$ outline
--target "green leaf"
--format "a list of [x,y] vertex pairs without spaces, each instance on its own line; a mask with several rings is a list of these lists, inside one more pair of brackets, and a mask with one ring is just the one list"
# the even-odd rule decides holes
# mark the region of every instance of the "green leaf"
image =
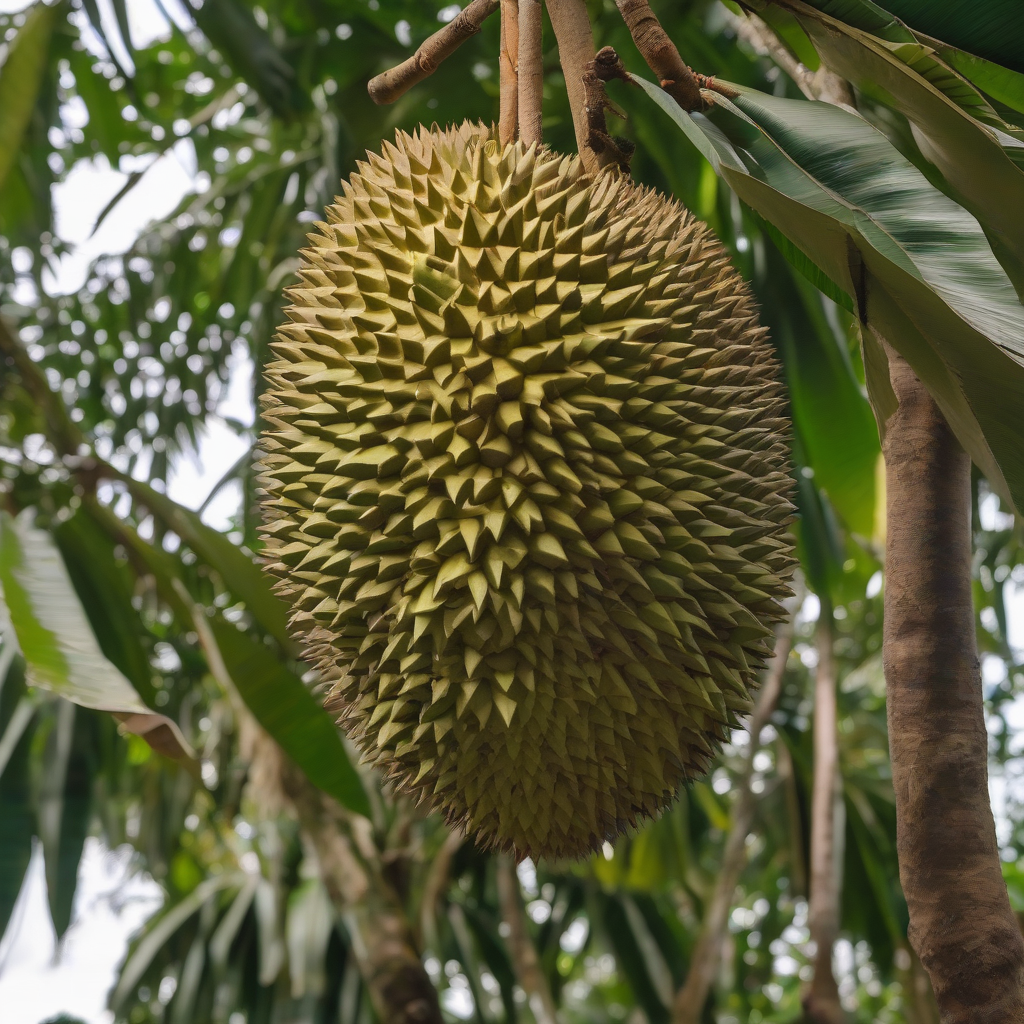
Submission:
[[38,812],[40,837],[42,841],[49,907],[56,935],[60,940],[70,924],[78,877],[78,870],[91,817],[96,738],[94,720],[86,713],[79,712],[75,705],[67,701],[58,701],[56,709],[56,723],[48,739],[48,752],[42,768]]
[[51,36],[57,19],[64,11],[64,5],[59,3],[50,6],[37,1],[29,12],[26,20],[11,42],[6,59],[0,69],[0,191],[18,155],[35,106],[39,91],[48,62]]
[[871,94],[881,89],[883,98],[907,117],[915,127],[923,155],[938,167],[960,201],[977,217],[996,242],[1000,255],[1019,291],[1024,292],[1024,142],[1009,135],[994,112],[968,82],[945,65],[932,49],[913,39],[885,40],[827,15],[800,0],[785,0],[786,8],[795,13],[813,41],[824,63],[832,70]]
[[294,653],[296,648],[287,631],[287,608],[273,593],[269,579],[253,561],[224,535],[204,524],[196,513],[190,511],[142,482],[125,479],[134,497],[145,506],[171,530],[207,564],[218,572],[225,586],[239,599],[245,601],[247,608],[265,630],[273,636],[287,652]]
[[30,509],[15,518],[0,512],[0,588],[7,621],[5,632],[16,641],[26,662],[28,682],[83,706],[112,713],[122,724],[122,729],[142,736],[154,749],[178,760],[192,762],[191,751],[176,724],[166,717],[152,712],[141,700],[129,681],[103,656],[56,546],[48,534],[32,526]]
[[992,483],[1020,509],[1024,507],[1024,423],[1019,414],[1024,391],[1024,310],[975,218],[939,191],[876,130],[858,115],[830,104],[788,100],[742,89],[734,104],[717,95],[712,121],[700,114],[687,115],[657,85],[637,79],[745,202],[776,227],[854,298],[862,321],[902,354],[932,393],[957,436]]
[[163,947],[184,923],[222,890],[232,887],[241,887],[248,881],[244,872],[226,872],[203,881],[180,902],[167,910],[155,920],[148,923],[144,934],[130,954],[120,974],[116,987],[109,1000],[110,1007],[117,1011],[140,982],[152,962]]
[[144,627],[133,605],[130,581],[117,563],[114,543],[84,511],[79,512],[53,528],[53,534],[76,592],[83,606],[103,653],[131,682],[142,699],[147,703],[153,699],[152,668],[140,635]]
[[[916,31],[922,32],[1006,67],[1024,71],[1024,6],[1017,0],[986,0],[982,3],[970,0],[883,0],[882,7]],[[823,9],[829,5],[829,0],[808,0],[815,6]]]
[[211,620],[209,626],[226,669],[246,705],[260,723],[316,786],[336,799],[346,808],[368,817],[370,813],[369,803],[358,774],[349,757],[339,732],[329,715],[300,679],[278,660],[266,646],[223,620]]

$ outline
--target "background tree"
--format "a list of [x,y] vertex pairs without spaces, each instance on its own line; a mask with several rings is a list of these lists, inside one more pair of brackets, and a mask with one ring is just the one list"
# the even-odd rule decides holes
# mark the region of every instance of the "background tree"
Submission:
[[[608,85],[629,116],[612,130],[634,140],[633,177],[677,195],[719,234],[755,290],[785,368],[794,420],[801,559],[812,598],[794,618],[792,652],[769,679],[779,697],[664,817],[582,865],[521,865],[517,875],[420,813],[352,764],[284,630],[284,614],[255,566],[254,492],[248,455],[216,485],[242,491],[233,530],[221,535],[165,495],[171,465],[196,444],[228,381],[230,352],[261,366],[305,232],[359,156],[397,127],[498,116],[499,17],[390,109],[372,105],[366,80],[408,58],[455,8],[412,0],[195,3],[162,41],[135,48],[126,0],[112,0],[108,19],[90,2],[33,5],[2,23],[6,53],[0,66],[0,454],[0,574],[9,621],[0,660],[0,925],[6,924],[37,835],[44,850],[51,913],[59,935],[71,921],[78,861],[86,834],[132,844],[166,899],[134,944],[110,1000],[123,1020],[365,1020],[602,1020],[795,1019],[831,964],[827,949],[811,952],[815,843],[830,809],[843,886],[818,895],[843,936],[832,964],[846,1011],[858,1019],[936,1020],[928,984],[907,939],[881,673],[881,548],[906,522],[882,525],[879,427],[893,451],[911,387],[960,475],[948,522],[958,525],[958,651],[967,650],[967,503],[972,498],[974,591],[980,649],[1004,667],[987,695],[995,758],[1014,766],[1006,718],[1022,677],[1009,642],[1006,600],[1022,570],[1019,533],[995,511],[1019,508],[1024,486],[1021,422],[1024,255],[1022,13],[1001,3],[983,23],[964,5],[836,3],[750,3],[758,14],[711,2],[652,4],[671,41],[696,71],[734,84],[705,93],[714,106],[690,114],[686,94],[656,87],[623,19],[643,16],[643,4],[589,3],[597,46],[610,45],[646,86]],[[82,159],[125,166],[125,186],[99,220],[145,180],[144,164],[175,147],[196,158],[195,188],[124,255],[96,259],[79,291],[57,295],[51,268],[67,249],[55,231],[51,189]],[[547,24],[541,54],[545,142],[574,150],[573,112]],[[971,715],[954,708],[950,725],[970,736],[975,787],[964,802],[986,832],[979,680],[966,663],[956,676]],[[991,913],[978,941],[1015,953],[991,842],[983,863]],[[959,1019],[967,988],[913,932],[950,1020]],[[825,755],[813,734],[836,736],[839,800],[812,800]],[[1016,831],[1004,838],[1002,874],[1024,910]],[[1001,965],[1004,992],[975,990],[976,1007],[1019,997],[1019,982]],[[836,729],[822,714],[830,631]],[[969,485],[961,446],[979,469]]]

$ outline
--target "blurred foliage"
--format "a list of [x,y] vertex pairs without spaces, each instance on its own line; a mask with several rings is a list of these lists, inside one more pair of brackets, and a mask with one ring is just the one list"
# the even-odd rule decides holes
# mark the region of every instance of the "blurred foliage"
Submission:
[[[75,874],[86,834],[136,850],[135,867],[159,882],[165,902],[134,941],[111,1000],[118,1019],[140,1024],[304,1022],[366,1024],[376,1020],[358,963],[359,915],[338,909],[323,861],[290,810],[280,755],[252,719],[245,651],[318,692],[280,632],[280,609],[251,570],[256,541],[251,460],[245,455],[215,487],[238,488],[237,511],[225,535],[205,528],[165,496],[174,465],[194,453],[208,423],[222,420],[227,384],[254,366],[252,398],[305,232],[362,155],[398,128],[497,117],[497,19],[392,108],[376,108],[366,96],[366,79],[405,58],[456,9],[437,0],[195,0],[164,18],[149,0],[77,0],[53,4],[49,53],[16,159],[0,188],[0,315],[28,354],[29,366],[0,362],[0,503],[13,514],[29,507],[53,537],[102,651],[150,707],[176,722],[201,762],[201,782],[99,713],[70,705],[29,684],[9,641],[0,647],[0,929],[6,926],[37,835],[44,852],[51,912],[59,935],[74,925]],[[628,116],[612,129],[636,141],[635,179],[675,195],[718,233],[756,294],[791,387],[801,555],[808,585],[834,608],[845,822],[842,937],[835,959],[843,999],[855,1021],[926,1021],[910,983],[906,908],[899,889],[881,664],[880,459],[853,304],[819,292],[776,230],[741,202],[641,90],[613,89]],[[730,920],[722,971],[703,1019],[724,1023],[796,1020],[813,956],[806,923],[816,595],[798,610],[781,699],[746,778],[747,733],[737,730],[708,779],[692,784],[660,819],[579,865],[522,863],[517,869],[531,940],[563,1024],[666,1023],[718,871],[737,786],[752,785],[758,810]],[[360,768],[372,814],[347,817],[339,834],[375,887],[394,896],[449,1020],[530,1023],[535,1017],[512,957],[493,857],[448,837],[442,823],[405,803]],[[1023,535],[980,476],[976,481],[976,593],[995,770],[1010,781],[1021,772],[1018,697],[1024,685],[1023,653],[1010,647],[1009,607],[1024,578]],[[117,170],[122,184],[92,229],[98,231],[161,161],[178,161],[192,184],[175,208],[147,226],[127,250],[94,259],[79,286],[70,246],[59,234],[54,196],[84,168]],[[796,85],[770,60],[736,40],[727,9],[712,0],[661,0],[652,5],[694,69],[780,97],[800,98]],[[545,140],[562,151],[576,148],[551,32],[545,35]],[[906,116],[877,96],[858,92],[858,107],[912,163],[942,178],[921,153]],[[598,45],[614,45],[631,71],[647,75],[611,0],[589,0]],[[1010,893],[1024,914],[1024,831],[1011,795],[1003,844]],[[5,46],[39,18],[40,4],[0,20]],[[163,30],[143,45],[137,29],[142,8]],[[226,424],[250,444],[259,425],[227,417]]]

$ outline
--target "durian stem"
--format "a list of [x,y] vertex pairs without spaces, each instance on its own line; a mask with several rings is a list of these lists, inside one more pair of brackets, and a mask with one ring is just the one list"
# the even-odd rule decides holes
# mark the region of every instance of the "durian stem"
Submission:
[[542,103],[543,81],[542,36],[542,13],[541,0],[519,0],[518,11],[518,123],[520,139],[526,147],[542,143]]
[[753,791],[754,759],[760,748],[760,735],[769,722],[781,694],[783,677],[792,644],[793,626],[791,617],[779,632],[773,660],[759,694],[748,726],[750,739],[746,755],[736,783],[736,797],[731,812],[730,828],[713,892],[707,904],[685,982],[674,998],[672,1024],[698,1024],[714,980],[718,976],[731,908],[737,885],[747,860],[746,838],[754,821],[756,797]]
[[671,95],[684,110],[693,111],[704,109],[699,85],[693,73],[682,59],[675,45],[668,36],[647,0],[616,0],[616,4],[633,38],[635,44],[650,68],[658,78],[662,88]]
[[501,0],[501,37],[499,58],[500,90],[499,139],[503,146],[514,141],[517,135],[518,123],[518,93],[519,9],[518,0]]
[[886,345],[891,384],[899,405],[887,422],[885,442],[887,518],[883,650],[887,695],[888,731],[896,805],[898,868],[910,915],[909,939],[929,974],[944,1024],[1024,1021],[1024,939],[1010,905],[1002,873],[988,789],[988,743],[972,601],[971,463],[932,397],[903,358]]
[[832,966],[832,951],[839,932],[842,855],[845,821],[838,756],[836,673],[832,609],[827,599],[823,596],[816,634],[817,664],[815,676],[814,739],[814,765],[811,816],[809,930],[817,949],[814,964],[814,976],[803,997],[805,1015],[810,1024],[841,1024],[845,1019]]
[[464,42],[480,31],[483,22],[499,8],[499,0],[474,0],[446,25],[427,39],[418,49],[414,55],[399,65],[371,79],[367,87],[371,99],[380,106],[393,103],[412,87],[430,76],[445,58],[449,57]]
[[[604,167],[620,163],[620,157],[614,146],[605,145],[606,133],[603,129],[603,88],[600,101],[595,103],[594,95],[588,96],[588,76],[593,79],[592,66],[595,56],[592,28],[585,0],[547,0],[548,12],[556,38],[572,114],[579,153],[585,169],[590,174],[596,173]],[[595,123],[595,117],[600,117],[600,125]]]
[[516,979],[528,996],[530,1008],[538,1024],[558,1024],[557,1008],[541,967],[537,953],[528,931],[515,867],[508,855],[502,854],[497,859],[497,887],[502,917],[509,930],[506,942]]

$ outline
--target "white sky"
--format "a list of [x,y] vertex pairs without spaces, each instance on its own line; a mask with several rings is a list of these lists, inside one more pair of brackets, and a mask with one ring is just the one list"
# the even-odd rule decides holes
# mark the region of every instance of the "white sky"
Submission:
[[[38,849],[7,933],[0,944],[0,1004],[3,1024],[37,1024],[62,1010],[92,1024],[107,1024],[112,1019],[104,1004],[129,937],[159,905],[160,889],[149,877],[128,877],[126,855],[107,852],[97,840],[89,839],[83,861],[73,923],[58,957],[48,913],[41,856]],[[125,253],[148,223],[167,215],[195,185],[195,158],[191,143],[186,138],[150,166],[141,182],[120,204],[97,233],[90,237],[98,213],[127,179],[123,168],[111,168],[103,158],[77,164],[54,193],[58,235],[76,248],[65,258],[47,289],[64,292],[76,291],[84,281],[88,263],[98,255]],[[172,498],[192,508],[198,508],[213,485],[249,446],[217,417],[209,419],[197,456],[179,458],[171,470],[168,491]],[[254,422],[251,398],[252,365],[243,350],[233,353],[231,381],[218,413],[250,425]],[[140,47],[166,34],[167,24],[153,0],[129,0],[128,8],[134,42]],[[238,508],[240,489],[234,485],[224,488],[203,516],[211,526],[224,529]],[[1018,586],[1010,610],[1010,642],[1024,651],[1024,587]],[[1003,814],[1006,780],[993,777],[991,790],[1002,833],[1009,827]],[[1009,716],[1013,730],[1024,738],[1024,700],[1017,701]],[[0,12],[14,12],[28,6],[27,0],[0,0]],[[108,0],[98,0],[106,22],[114,24]],[[179,12],[177,2],[164,0],[173,17]],[[987,677],[996,666],[985,664]]]

